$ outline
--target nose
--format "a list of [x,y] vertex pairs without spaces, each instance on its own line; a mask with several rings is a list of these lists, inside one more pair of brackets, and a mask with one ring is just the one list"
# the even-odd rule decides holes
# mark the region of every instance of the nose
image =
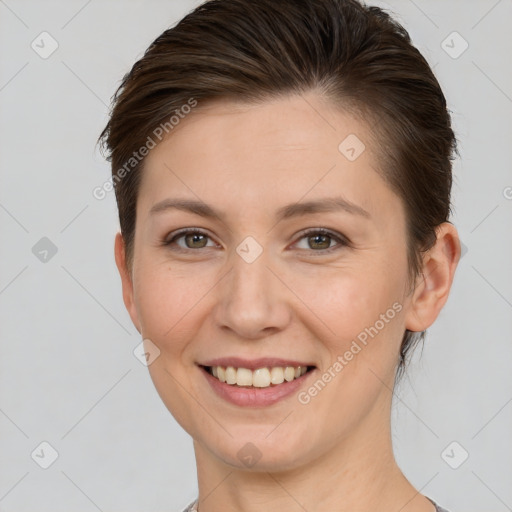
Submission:
[[215,313],[216,326],[224,330],[228,330],[238,339],[259,339],[278,332],[286,328],[291,318],[289,299],[290,292],[277,276],[278,271],[272,268],[265,250],[256,260],[248,263],[234,250],[231,259],[232,267],[228,274],[219,284],[218,297]]

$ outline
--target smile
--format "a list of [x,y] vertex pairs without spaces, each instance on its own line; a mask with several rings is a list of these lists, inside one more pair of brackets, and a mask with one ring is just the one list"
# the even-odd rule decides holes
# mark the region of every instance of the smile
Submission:
[[287,398],[291,398],[315,376],[317,367],[313,361],[304,359],[287,359],[276,357],[247,358],[234,356],[229,356],[200,361],[196,363],[205,379],[208,389],[224,401],[238,406],[249,407],[265,407],[270,406]]
[[202,366],[206,371],[221,382],[232,386],[247,387],[264,388],[279,385],[285,382],[290,382],[299,378],[313,367],[301,366],[290,366],[282,367],[278,366],[272,367],[264,367],[253,370],[241,367],[237,368],[230,366],[225,367],[221,366]]

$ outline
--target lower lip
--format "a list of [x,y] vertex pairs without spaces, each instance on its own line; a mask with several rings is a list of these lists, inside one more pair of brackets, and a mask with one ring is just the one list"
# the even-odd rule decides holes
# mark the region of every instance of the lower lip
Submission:
[[222,382],[212,375],[203,367],[199,367],[201,371],[212,388],[220,397],[233,404],[240,406],[251,406],[258,407],[271,405],[295,393],[303,385],[305,381],[315,370],[311,370],[294,380],[277,385],[272,385],[266,388],[246,387],[240,387],[236,385],[232,385]]

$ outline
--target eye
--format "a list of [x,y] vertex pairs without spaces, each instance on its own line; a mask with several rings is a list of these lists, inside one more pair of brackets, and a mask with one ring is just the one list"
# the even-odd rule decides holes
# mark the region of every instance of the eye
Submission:
[[[299,247],[300,249],[325,254],[349,245],[347,239],[341,235],[330,231],[324,228],[312,228],[303,232],[299,240],[306,240],[307,247]],[[172,238],[167,238],[162,244],[166,246],[176,246],[172,248],[179,251],[195,250],[209,247],[215,247],[217,244],[207,245],[210,236],[205,232],[196,228],[185,228],[173,234]],[[331,246],[332,241],[338,242],[333,246]],[[185,244],[178,243],[182,239]]]
[[[344,246],[348,245],[347,240],[341,235],[336,234],[324,228],[312,228],[302,233],[300,240],[306,240],[307,247],[303,247],[300,249],[313,249],[313,252],[320,252],[324,253],[339,249]],[[338,243],[334,246],[330,246],[333,240]]]
[[[207,247],[207,242],[209,238],[208,234],[196,228],[187,228],[175,233],[173,237],[164,241],[165,246],[177,245],[177,250],[200,249]],[[181,245],[177,241],[181,239],[184,239],[185,246]]]

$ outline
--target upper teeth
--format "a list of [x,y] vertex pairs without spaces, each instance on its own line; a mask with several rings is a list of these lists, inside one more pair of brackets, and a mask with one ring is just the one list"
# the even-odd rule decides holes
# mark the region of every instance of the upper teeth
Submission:
[[304,366],[292,367],[284,367],[260,368],[253,371],[246,368],[236,368],[229,366],[225,368],[221,366],[211,367],[211,373],[222,382],[232,385],[261,387],[267,387],[273,384],[280,384],[285,381],[291,381],[295,378],[297,378],[306,373],[308,367]]

